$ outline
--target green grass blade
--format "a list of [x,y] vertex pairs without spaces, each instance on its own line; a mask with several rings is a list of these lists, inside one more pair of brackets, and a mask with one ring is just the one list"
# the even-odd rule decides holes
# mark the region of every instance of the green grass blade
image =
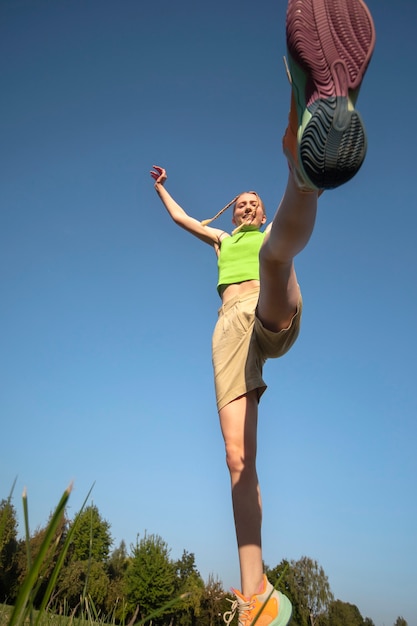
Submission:
[[93,483],[82,505],[70,527],[56,564],[50,578],[39,608],[39,612],[38,617],[34,625],[37,626],[53,592],[58,577],[63,565],[70,545],[71,545],[72,539],[79,517],[84,509],[95,484]]
[[[30,568],[26,576],[19,593],[9,622],[9,626],[19,626],[25,618],[32,591],[37,581],[40,570],[48,549],[53,540],[54,534],[64,513],[65,508],[69,498],[72,486],[66,489],[51,518],[46,530],[45,536],[41,544],[39,551]],[[24,498],[25,522],[27,522],[28,516],[26,494]],[[28,523],[27,525],[27,533],[28,531]]]
[[[30,541],[30,533],[29,516],[28,507],[27,492],[25,487],[22,495],[23,511],[24,516],[25,536],[27,566],[28,573],[32,567],[32,559]],[[30,626],[32,626],[33,622],[33,589],[31,589],[26,602],[25,603],[25,614],[29,613],[29,618]]]
[[27,493],[25,487],[22,497],[24,518],[25,532],[26,551],[27,559],[27,567],[28,571],[31,569],[32,565],[30,542],[29,516],[28,512]]

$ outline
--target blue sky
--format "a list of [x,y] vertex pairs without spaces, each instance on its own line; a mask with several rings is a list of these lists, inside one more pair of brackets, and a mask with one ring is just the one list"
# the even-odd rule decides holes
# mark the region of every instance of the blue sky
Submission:
[[[16,476],[15,504],[21,512],[20,493],[27,486],[32,529],[44,523],[66,486],[74,479],[69,515],[74,515],[94,481],[92,500],[111,525],[116,547],[123,538],[129,546],[143,532],[160,534],[178,559],[184,549],[194,553],[203,578],[216,573],[227,588],[239,582],[228,478],[215,406],[211,369],[210,340],[217,313],[216,264],[212,250],[173,225],[155,194],[149,171],[154,162],[168,169],[168,189],[187,211],[201,219],[211,216],[242,189],[257,189],[271,218],[284,189],[288,169],[280,148],[289,104],[289,88],[281,60],[285,50],[285,1],[211,0],[210,4],[184,0],[149,3],[139,0],[1,0],[0,7],[1,101],[0,195],[1,383],[0,497],[6,497]],[[323,195],[314,237],[296,262],[305,305],[301,337],[288,355],[265,366],[269,388],[260,405],[259,470],[264,502],[264,559],[269,566],[307,554],[323,565],[336,598],[355,604],[379,626],[390,626],[400,614],[417,626],[416,379],[416,286],[415,117],[417,90],[415,79],[417,5],[414,0],[369,0],[377,30],[377,47],[357,104],[367,125],[369,145],[366,163],[351,184]],[[217,225],[228,229],[231,215],[224,214]]]

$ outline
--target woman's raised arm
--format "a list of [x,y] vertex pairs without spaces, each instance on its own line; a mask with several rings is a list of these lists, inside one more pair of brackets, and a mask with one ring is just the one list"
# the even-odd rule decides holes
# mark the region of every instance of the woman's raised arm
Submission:
[[172,197],[165,187],[165,183],[167,179],[166,169],[154,165],[150,173],[155,182],[154,187],[166,209],[174,222],[204,242],[209,244],[217,248],[220,244],[221,238],[227,234],[222,230],[202,225],[201,222],[187,214],[184,210]]

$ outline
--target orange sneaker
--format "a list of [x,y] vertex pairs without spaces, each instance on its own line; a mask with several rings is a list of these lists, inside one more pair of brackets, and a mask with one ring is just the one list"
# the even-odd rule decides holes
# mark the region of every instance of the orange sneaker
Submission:
[[257,626],[287,626],[291,620],[292,610],[292,606],[290,601],[284,594],[274,589],[264,574],[263,583],[263,591],[259,594],[255,594],[251,598],[247,598],[238,591],[233,589],[236,599],[232,601],[232,605],[231,610],[225,613],[223,617],[225,623],[229,626],[238,610],[238,626],[250,626],[253,624]]

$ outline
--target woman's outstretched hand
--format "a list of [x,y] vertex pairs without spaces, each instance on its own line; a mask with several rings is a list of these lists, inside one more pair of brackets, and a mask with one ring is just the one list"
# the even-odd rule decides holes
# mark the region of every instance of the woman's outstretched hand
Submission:
[[167,180],[167,176],[166,171],[165,169],[156,165],[153,165],[153,170],[149,171],[151,176],[155,181],[155,185],[160,184],[160,185],[164,185],[165,181]]

